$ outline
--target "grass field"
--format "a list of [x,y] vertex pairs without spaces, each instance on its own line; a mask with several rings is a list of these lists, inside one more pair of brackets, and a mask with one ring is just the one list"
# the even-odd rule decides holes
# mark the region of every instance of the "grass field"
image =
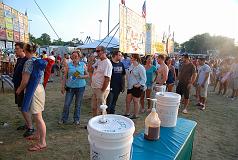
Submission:
[[[10,160],[14,159],[19,160],[27,160],[31,159],[38,160],[60,159],[69,160],[89,160],[89,144],[87,138],[88,133],[84,128],[91,116],[90,108],[91,100],[90,96],[91,96],[90,88],[88,87],[85,92],[81,115],[81,126],[76,126],[72,124],[73,120],[73,106],[71,107],[70,122],[64,125],[58,125],[57,123],[60,117],[63,107],[64,97],[60,92],[60,85],[56,80],[56,82],[48,84],[46,92],[46,101],[45,110],[43,114],[47,127],[47,150],[41,152],[35,153],[28,152],[27,149],[33,142],[25,140],[22,135],[25,131],[17,131],[16,129],[18,126],[23,124],[23,119],[14,102],[14,95],[9,89],[5,91],[5,93],[0,92],[0,143],[0,160]],[[198,110],[195,106],[195,100],[192,101],[189,109],[190,113],[186,115],[179,113],[179,117],[182,117],[196,121],[198,124],[196,130],[193,151],[193,160],[237,160],[238,158],[238,99],[233,101],[223,96],[219,96],[214,93],[209,93],[207,110],[203,111]],[[119,98],[116,109],[118,114],[123,113],[123,109],[125,105],[125,93],[119,96]],[[139,119],[134,120],[136,128],[136,132],[138,132],[144,128],[144,118],[147,114],[142,114]],[[3,126],[4,122],[8,124],[7,126]]]

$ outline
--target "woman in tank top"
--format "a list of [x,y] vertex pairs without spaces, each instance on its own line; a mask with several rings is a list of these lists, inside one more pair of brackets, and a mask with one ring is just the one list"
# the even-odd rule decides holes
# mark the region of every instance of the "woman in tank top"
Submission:
[[64,74],[64,80],[63,78],[61,93],[64,94],[66,90],[66,92],[64,106],[61,119],[58,124],[61,124],[66,123],[68,120],[70,106],[74,96],[75,96],[75,101],[74,120],[74,124],[79,125],[80,123],[80,112],[84,91],[85,91],[86,81],[85,79],[89,77],[88,76],[87,68],[84,62],[80,62],[81,52],[77,50],[73,52],[71,58],[72,58],[72,62],[67,63],[67,64],[64,69],[65,73]]
[[170,57],[167,57],[165,61],[165,62],[169,69],[168,76],[168,78],[166,82],[168,92],[172,92],[173,90],[174,84],[176,80],[176,76],[175,67],[172,65],[171,64],[172,61]]

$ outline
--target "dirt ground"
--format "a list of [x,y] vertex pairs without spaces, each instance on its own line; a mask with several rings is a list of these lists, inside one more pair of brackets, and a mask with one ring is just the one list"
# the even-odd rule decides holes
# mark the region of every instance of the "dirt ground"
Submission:
[[[23,119],[14,102],[14,96],[11,90],[7,89],[4,94],[0,90],[0,160],[10,160],[14,159],[19,160],[27,160],[31,159],[38,160],[60,159],[71,160],[89,160],[89,144],[87,138],[88,133],[84,128],[91,116],[90,109],[91,93],[88,87],[85,92],[81,115],[81,126],[76,126],[72,124],[73,110],[73,106],[71,107],[70,122],[64,125],[58,125],[57,123],[60,117],[62,110],[64,101],[64,97],[60,92],[60,85],[58,82],[48,83],[46,94],[46,101],[45,110],[43,114],[47,127],[47,143],[48,147],[45,151],[34,153],[28,152],[27,148],[34,142],[25,140],[22,136],[24,132],[15,130],[18,126],[23,124]],[[208,108],[204,111],[198,110],[195,106],[195,100],[193,97],[190,106],[188,115],[184,115],[179,112],[179,117],[181,117],[193,120],[197,122],[193,151],[193,160],[238,160],[238,99],[232,101],[224,96],[220,96],[210,92],[208,99]],[[116,109],[118,114],[122,114],[125,103],[125,93],[119,96],[119,98]],[[138,132],[144,128],[144,119],[147,114],[142,114],[139,119],[134,120],[136,128],[136,132]]]

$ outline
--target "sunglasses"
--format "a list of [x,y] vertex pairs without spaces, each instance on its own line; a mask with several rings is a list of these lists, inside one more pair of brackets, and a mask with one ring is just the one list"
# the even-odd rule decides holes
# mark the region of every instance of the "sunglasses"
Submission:
[[96,50],[97,54],[98,53],[102,50]]

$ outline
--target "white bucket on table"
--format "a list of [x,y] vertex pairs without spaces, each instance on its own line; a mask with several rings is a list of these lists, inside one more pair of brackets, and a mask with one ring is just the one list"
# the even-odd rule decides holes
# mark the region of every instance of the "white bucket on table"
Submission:
[[131,154],[131,150],[133,139],[133,134],[135,130],[134,123],[132,120],[126,117],[118,115],[114,115],[108,114],[110,115],[105,115],[106,123],[102,123],[99,121],[102,117],[102,114],[101,116],[97,116],[89,120],[87,128],[89,133],[88,138],[90,145],[90,156],[91,160],[130,160]]
[[161,126],[166,127],[174,127],[176,126],[178,111],[180,103],[181,97],[180,95],[172,92],[164,92],[163,96],[160,92],[158,92],[156,93],[157,105],[157,109],[159,117],[161,121]]
[[166,91],[166,86],[164,85],[160,85],[156,84],[154,87],[155,92],[161,92],[162,93]]

